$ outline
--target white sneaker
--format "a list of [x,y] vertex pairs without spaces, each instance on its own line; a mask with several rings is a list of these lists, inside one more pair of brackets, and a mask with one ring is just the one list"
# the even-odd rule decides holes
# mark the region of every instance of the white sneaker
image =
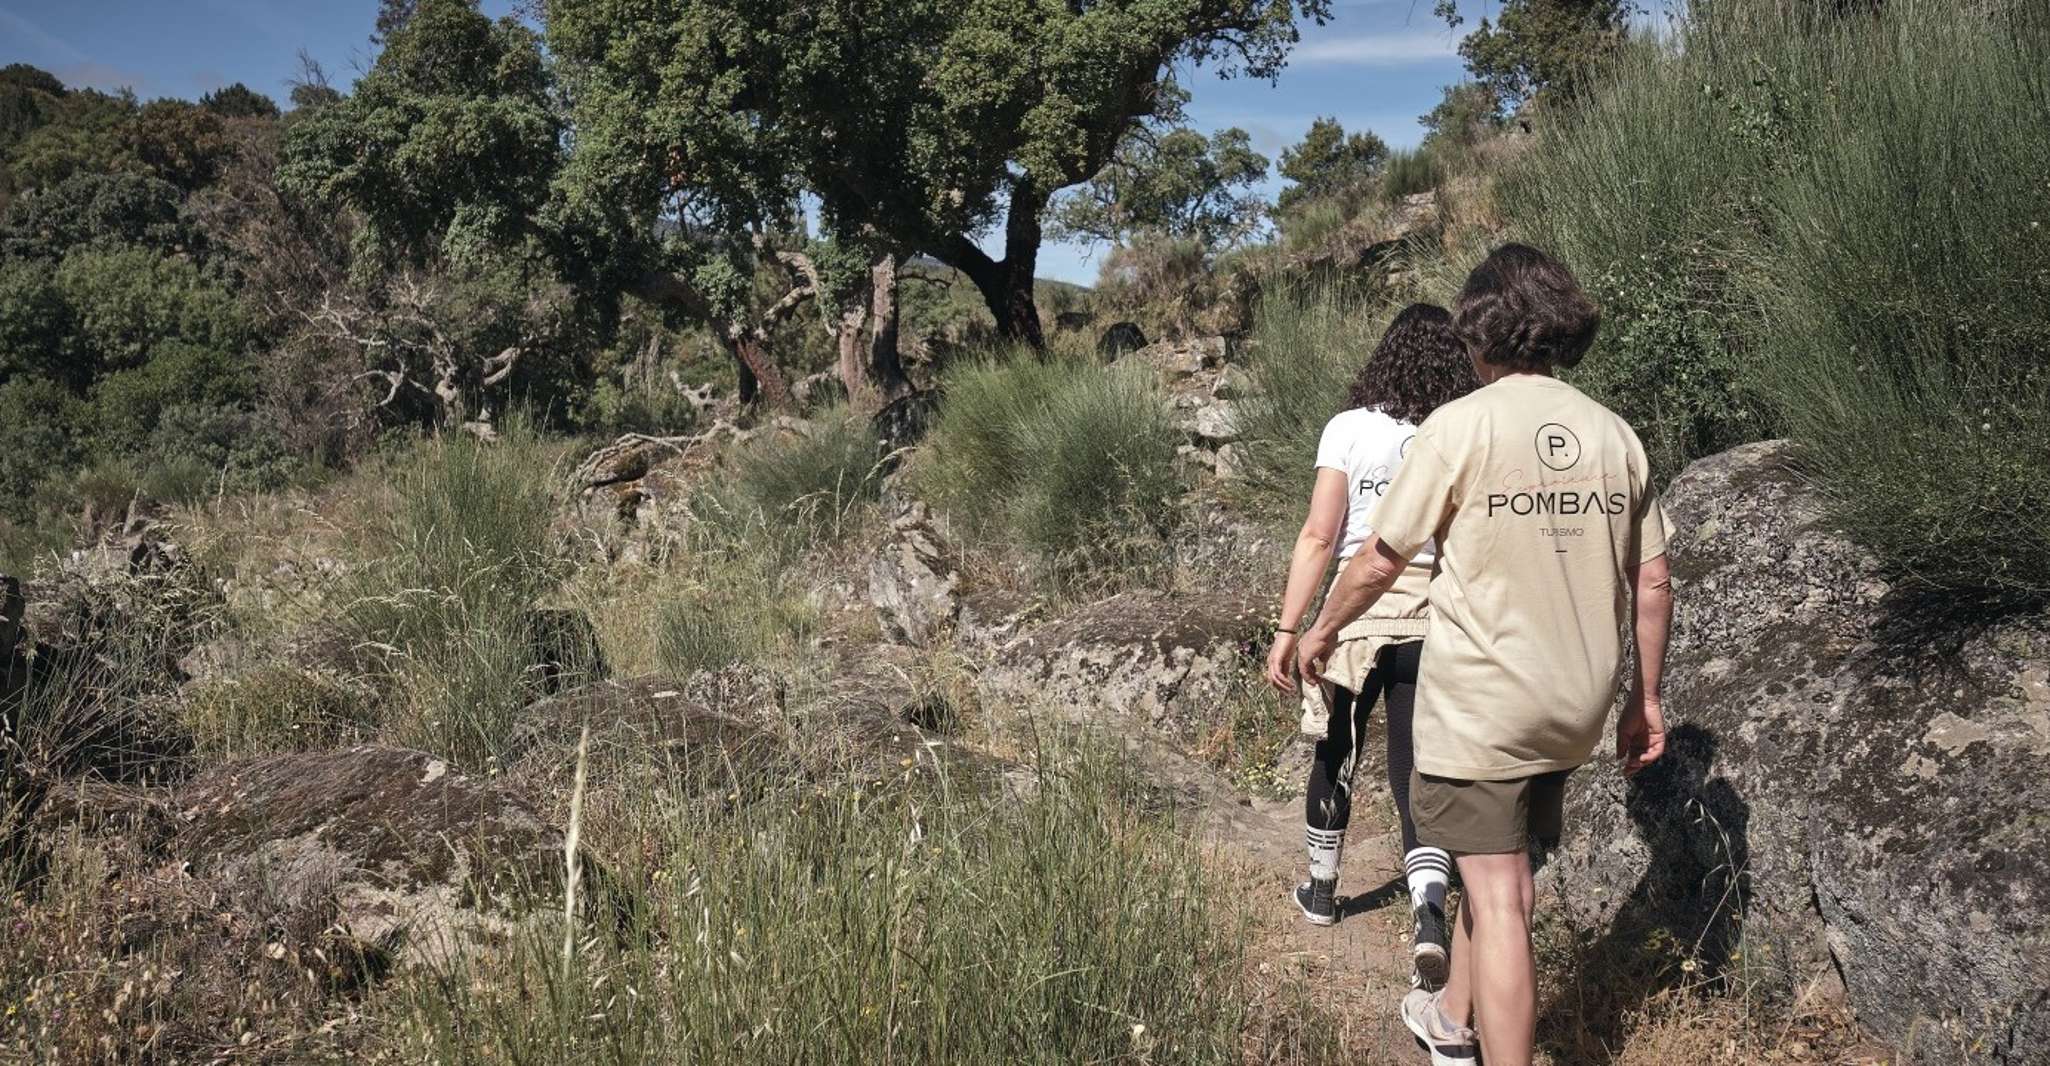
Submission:
[[1415,989],[1408,993],[1400,1006],[1403,1022],[1430,1054],[1433,1066],[1476,1066],[1479,1060],[1478,1045],[1474,1030],[1463,1027],[1446,1025],[1439,1003],[1440,993]]

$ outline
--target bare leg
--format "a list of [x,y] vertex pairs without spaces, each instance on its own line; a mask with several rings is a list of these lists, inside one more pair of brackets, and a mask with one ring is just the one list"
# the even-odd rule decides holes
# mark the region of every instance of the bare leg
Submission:
[[[1535,967],[1529,930],[1535,893],[1527,852],[1463,855],[1457,858],[1464,889],[1461,906],[1462,953],[1455,956],[1453,980],[1462,982],[1462,993],[1468,996],[1480,1036],[1483,1059],[1492,1066],[1529,1066],[1533,1052],[1535,1012]],[[1459,1004],[1447,997],[1444,1006],[1449,1015]]]
[[1448,1020],[1459,1026],[1471,1026],[1473,1012],[1473,985],[1471,977],[1473,968],[1472,927],[1473,908],[1462,901],[1454,925],[1449,976],[1440,996],[1440,1008]]

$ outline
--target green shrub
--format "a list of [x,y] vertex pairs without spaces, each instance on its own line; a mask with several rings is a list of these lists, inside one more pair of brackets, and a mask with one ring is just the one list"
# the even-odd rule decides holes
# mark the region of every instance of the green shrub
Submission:
[[1380,186],[1383,198],[1391,202],[1413,194],[1436,190],[1442,179],[1442,169],[1435,153],[1428,149],[1396,149],[1390,153],[1381,176]]
[[0,512],[18,520],[29,520],[36,488],[50,477],[63,475],[84,458],[83,440],[87,407],[63,386],[47,378],[21,376],[0,384]]
[[857,508],[878,498],[884,460],[876,433],[866,420],[840,409],[830,409],[815,417],[806,431],[792,434],[768,433],[740,447],[732,463],[730,486],[740,503],[765,519],[770,532],[802,548],[837,536]]
[[2050,591],[2050,541],[2037,517],[2050,502],[2040,471],[2050,457],[2050,393],[2042,354],[2050,348],[2050,245],[2042,236],[2050,126],[2041,73],[2050,17],[2034,4],[1987,9],[1905,0],[1853,18],[1763,4],[1716,5],[1694,15],[1676,47],[1639,42],[1617,60],[1600,91],[1539,144],[1501,189],[1505,205],[1529,238],[1568,259],[1605,305],[1604,333],[1577,380],[1640,426],[1664,477],[1686,460],[1782,430],[1802,444],[1839,521],[1908,576],[1934,586],[2039,595]]
[[1181,483],[1176,472],[1176,448],[1182,438],[1149,371],[1143,368],[1101,370],[1016,357],[961,366],[947,377],[944,406],[923,450],[919,480],[927,493],[977,537],[1014,543],[1030,551],[1057,576],[1070,577],[1144,561],[1174,522]]
[[362,553],[370,557],[344,619],[354,637],[369,646],[386,649],[385,680],[397,704],[394,728],[403,741],[477,765],[500,751],[517,713],[533,695],[531,612],[562,577],[561,561],[550,540],[552,459],[530,429],[515,421],[489,446],[460,433],[425,442],[392,463],[393,501]]
[[[453,974],[413,973],[385,1003],[390,1024],[380,1025],[399,1060],[444,1062],[725,1063],[1210,1063],[1239,1061],[1252,992],[1246,981],[1247,910],[1207,866],[1191,836],[1170,820],[1144,814],[1142,797],[1098,754],[1069,769],[1043,769],[1025,799],[979,797],[949,781],[795,787],[696,816],[642,803],[645,846],[624,854],[615,882],[636,888],[624,929],[580,939],[574,964],[564,966],[561,934],[548,922],[517,936],[510,952],[471,955]],[[750,796],[764,787],[759,779],[734,781],[733,792]]]

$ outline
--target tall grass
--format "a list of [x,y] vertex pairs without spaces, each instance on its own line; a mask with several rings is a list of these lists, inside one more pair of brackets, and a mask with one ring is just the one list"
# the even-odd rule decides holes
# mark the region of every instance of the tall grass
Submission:
[[1042,362],[1023,355],[962,365],[947,376],[944,407],[923,449],[917,478],[923,490],[975,537],[1025,548],[1056,578],[1064,580],[1156,559],[1159,540],[1174,524],[1181,482],[1175,468],[1180,435],[1151,372],[1138,367],[1101,370],[1085,365]]
[[1413,194],[1436,190],[1443,179],[1443,168],[1436,152],[1430,148],[1395,149],[1389,155],[1381,177],[1380,190],[1384,199],[1392,202]]
[[2050,247],[2044,205],[2050,198],[2050,93],[2043,75],[2050,13],[2032,4],[1956,5],[1907,0],[1848,17],[1764,2],[1705,6],[1672,46],[1638,43],[1584,110],[1547,138],[1503,187],[1504,203],[1530,238],[1569,259],[1603,301],[1608,323],[1579,380],[1642,428],[1663,472],[1739,441],[1786,430],[1802,444],[1840,523],[1912,579],[1931,586],[2039,596],[2050,592],[2050,485],[2033,473],[2050,465]]
[[592,930],[567,975],[560,968],[560,941],[541,929],[493,959],[474,955],[468,967],[446,975],[415,975],[386,1024],[402,1061],[554,1063],[1213,1062],[1236,1061],[1245,1018],[1244,913],[1212,877],[1187,837],[1169,819],[1146,815],[1109,758],[1089,756],[1061,768],[1043,767],[1029,797],[1006,799],[963,793],[944,777],[905,784],[781,789],[751,804],[701,817],[654,816],[651,844],[616,873],[639,890],[620,937]]
[[393,705],[388,725],[402,741],[478,765],[499,752],[520,710],[535,695],[533,611],[564,575],[564,565],[550,538],[555,461],[546,444],[525,427],[514,426],[492,445],[458,434],[425,442],[393,464],[391,502],[364,547],[371,558],[342,620],[350,637],[382,652]]

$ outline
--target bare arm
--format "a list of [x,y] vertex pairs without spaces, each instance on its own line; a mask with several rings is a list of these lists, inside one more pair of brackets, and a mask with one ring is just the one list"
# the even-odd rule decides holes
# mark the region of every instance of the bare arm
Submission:
[[1321,682],[1323,664],[1336,646],[1339,632],[1345,626],[1365,613],[1393,586],[1409,561],[1375,535],[1362,548],[1355,561],[1340,577],[1327,597],[1316,622],[1304,636],[1298,654],[1299,668],[1304,678]]
[[1672,603],[1670,564],[1663,554],[1628,570],[1633,587],[1636,675],[1618,727],[1618,753],[1626,775],[1635,773],[1662,756],[1665,731],[1662,712],[1661,687],[1671,621]]
[[1283,692],[1295,692],[1294,653],[1310,604],[1336,552],[1346,512],[1347,481],[1344,472],[1331,468],[1318,468],[1310,508],[1294,547],[1280,614],[1280,625],[1268,658],[1266,676],[1270,683]]

